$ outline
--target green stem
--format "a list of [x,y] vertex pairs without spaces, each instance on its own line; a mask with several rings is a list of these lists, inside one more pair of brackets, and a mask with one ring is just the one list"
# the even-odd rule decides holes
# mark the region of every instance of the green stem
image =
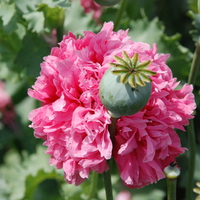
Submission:
[[190,200],[192,199],[193,191],[194,177],[195,165],[196,149],[196,144],[194,128],[194,124],[193,120],[191,120],[189,125],[188,126],[188,132],[189,148],[189,154],[190,152],[189,159],[189,163],[188,176],[186,190],[186,200]]
[[114,31],[117,31],[119,27],[120,21],[123,15],[124,9],[125,11],[126,5],[128,0],[122,0],[121,3],[119,10],[118,10],[114,24]]
[[177,179],[168,179],[167,177],[167,191],[168,189],[167,193],[168,195],[167,200],[176,200],[176,191]]
[[[106,172],[104,172],[104,180],[105,188],[106,196],[106,200],[113,200],[112,184],[111,181],[111,174],[110,169]],[[108,165],[110,161],[109,159],[108,163]]]
[[177,178],[179,177],[180,173],[180,171],[176,165],[178,164],[174,161],[172,162],[168,166],[164,168],[164,173],[167,179],[167,200],[176,200],[176,190]]
[[65,14],[64,9],[60,9],[60,15],[59,13],[60,17],[59,15],[58,27],[56,28],[57,32],[57,40],[58,42],[62,41],[64,32],[64,24]]
[[110,134],[110,138],[111,138],[113,145],[114,143],[114,135],[116,131],[116,126],[118,118],[111,117],[110,120],[111,118],[111,123],[108,128]]
[[98,179],[98,175],[100,175],[94,171],[92,172],[92,176],[91,180],[92,178],[91,187],[90,193],[88,199],[88,200],[92,200],[95,196],[97,192]]
[[63,30],[63,26],[58,26],[60,27],[57,27],[56,31],[57,29],[57,38],[58,44],[61,40],[62,42],[63,37],[63,33],[64,35]]
[[[190,123],[188,127],[188,131],[189,149],[190,154],[189,157],[189,162],[188,177],[186,189],[186,200],[191,200],[193,192],[192,193],[194,177],[195,164],[196,148],[196,144],[194,128],[194,124],[193,120],[190,120]],[[199,37],[195,51],[192,63],[188,80],[188,84],[195,84],[197,74],[200,63],[200,37]]]
[[194,85],[195,83],[198,70],[200,63],[200,37],[199,37],[195,52],[194,51],[194,55],[190,71],[188,81],[189,84],[193,84]]
[[[107,161],[109,168],[110,169],[106,172],[104,172],[104,181],[106,196],[106,200],[113,200],[113,194],[112,190],[111,175],[112,161],[111,159]],[[118,118],[111,117],[111,123],[108,128],[110,135],[110,137],[112,141],[113,144],[114,142],[114,135],[116,131],[116,126]]]

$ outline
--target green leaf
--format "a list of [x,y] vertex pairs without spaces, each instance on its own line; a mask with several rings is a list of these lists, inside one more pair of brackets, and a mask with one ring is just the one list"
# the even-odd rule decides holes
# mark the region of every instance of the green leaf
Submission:
[[49,5],[48,6],[53,8],[57,6],[59,7],[66,8],[70,6],[70,1],[68,0],[36,0],[32,1],[22,0],[18,0],[16,1],[15,1],[17,8],[23,13],[28,13],[33,11],[37,11],[38,7],[38,5],[43,4]]
[[155,5],[155,1],[157,0],[147,0],[149,1],[143,0],[139,0],[141,1],[129,1],[127,2],[126,11],[127,14],[130,19],[136,19],[141,17],[141,10],[144,10],[146,15],[148,16],[152,16],[153,12],[153,11],[152,7],[153,9]]
[[193,41],[197,44],[200,34],[200,14],[196,14],[191,11],[189,11],[188,14],[193,20],[193,22],[192,22],[195,28],[195,29],[190,31],[191,36],[192,34]]
[[154,43],[158,43],[160,40],[164,32],[164,28],[161,24],[157,18],[156,18],[149,22],[147,18],[145,16],[144,18],[134,21],[133,19],[130,23],[130,29],[129,34],[131,37],[133,41],[140,42],[145,42],[150,44],[151,45]]
[[10,190],[9,186],[5,180],[6,179],[3,179],[0,175],[0,199],[3,200],[8,200],[9,196],[9,192]]
[[[36,2],[35,0],[35,5],[31,5],[31,12],[27,10],[28,11],[23,14],[23,18],[27,21],[28,30],[30,30],[39,34],[40,34],[44,32],[51,32],[53,29],[63,25],[64,17],[64,12],[65,8],[69,7],[70,4],[69,1],[57,0],[59,1],[47,0],[49,1],[41,0],[37,0]],[[24,7],[24,5],[18,4],[22,10]],[[28,7],[29,5],[25,6]]]
[[84,12],[82,6],[80,6],[80,1],[78,0],[73,0],[72,3],[72,4],[70,9],[65,11],[65,16],[66,16],[64,24],[64,28],[66,31],[70,31],[74,33],[76,35],[82,35],[84,30],[90,31],[94,31],[92,32],[98,31],[101,27],[101,26],[96,24],[92,17],[92,13],[90,13],[84,14]]
[[35,32],[39,34],[43,32],[44,32],[44,20],[45,20],[44,16],[42,12],[35,11],[33,12],[27,13],[23,15],[23,18],[27,21],[28,25],[28,30],[32,30],[30,31]]
[[188,49],[179,44],[180,35],[176,34],[172,36],[166,36],[164,33],[165,27],[159,22],[158,18],[153,19],[152,21],[148,21],[147,17],[136,21],[131,21],[130,24],[130,29],[129,34],[131,37],[133,41],[140,42],[145,42],[150,44],[151,45],[155,43],[157,44],[158,52],[159,53],[171,54],[167,61],[168,66],[172,69],[174,76],[179,78],[180,79],[187,81],[188,76],[192,59],[192,54],[189,49]]
[[18,23],[17,25],[17,29],[13,32],[9,34],[6,33],[2,30],[0,30],[0,43],[2,46],[0,48],[0,54],[1,52],[2,51],[6,51],[6,50],[10,52],[10,53],[15,55],[19,50],[21,47],[21,41],[25,34],[25,30],[23,26],[22,25]]
[[14,64],[14,61],[18,53],[22,46],[22,44],[21,42],[25,34],[25,30],[24,26],[19,23],[17,23],[17,29],[11,33],[9,34],[0,29],[0,71],[1,71],[0,75],[0,79],[5,79],[9,78],[11,80],[15,80],[19,79],[19,72]]
[[17,22],[16,11],[14,3],[12,4],[8,4],[0,3],[0,17],[2,20],[3,24],[3,28],[5,32],[10,33],[16,29],[17,29],[17,25],[16,24]]
[[24,38],[22,44],[23,47],[22,48],[18,54],[16,59],[15,62],[15,63],[18,67],[20,71],[24,70],[28,76],[34,78],[38,76],[39,74],[40,68],[40,64],[43,60],[43,57],[49,54],[50,50],[49,46],[48,45],[41,36],[39,38],[38,35],[30,32],[28,32],[26,36]]
[[68,0],[41,0],[41,3],[44,4],[48,5],[50,7],[55,8],[53,7],[68,8],[71,4],[72,3]]
[[161,40],[158,44],[158,46],[159,52],[168,53],[170,54],[170,56],[167,61],[168,66],[172,69],[173,75],[179,79],[185,81],[187,81],[192,61],[193,55],[190,50],[181,45],[180,46],[179,40],[180,38],[179,34],[176,34],[176,35],[169,37],[165,35],[164,34],[161,38]]
[[26,177],[26,189],[24,197],[24,199],[28,199],[29,200],[33,199],[35,191],[36,191],[36,189],[39,185],[39,184],[48,179],[56,179],[62,181],[64,181],[64,177],[59,174],[58,174],[54,171],[46,173],[43,169],[39,169],[41,170],[38,170],[36,175],[35,176],[29,175]]
[[198,0],[188,0],[187,2],[189,6],[189,7],[194,13],[198,13],[198,5],[197,7],[198,3],[197,4]]
[[2,177],[5,181],[7,184],[9,189],[10,189],[9,193],[7,193],[7,196],[9,196],[8,200],[13,200],[22,199],[24,191],[25,191],[25,186],[24,182],[25,178],[25,174],[24,169],[21,167],[20,162],[21,164],[21,160],[20,156],[16,151],[12,150],[5,154],[4,159],[4,165],[0,166],[0,177]]
[[49,32],[55,28],[57,28],[61,26],[63,26],[64,18],[64,9],[60,7],[57,6],[52,8],[45,4],[40,4],[38,7],[38,11],[43,12],[45,17],[45,27]]
[[5,180],[10,190],[5,194],[10,197],[7,199],[11,200],[28,199],[30,200],[33,199],[33,195],[35,190],[41,182],[47,179],[55,179],[64,182],[64,176],[62,172],[49,165],[49,156],[44,153],[45,147],[38,146],[35,154],[30,155],[24,150],[21,158],[20,154],[13,150],[9,151],[4,158],[4,162],[5,164],[0,166],[0,181]]

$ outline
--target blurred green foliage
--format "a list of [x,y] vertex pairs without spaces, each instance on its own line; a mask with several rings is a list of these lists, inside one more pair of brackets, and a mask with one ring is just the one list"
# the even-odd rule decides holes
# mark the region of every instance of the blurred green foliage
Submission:
[[[49,166],[48,155],[44,154],[45,149],[42,145],[42,141],[34,138],[33,134],[33,130],[28,127],[29,123],[27,116],[31,110],[39,106],[38,102],[32,99],[27,96],[27,90],[34,82],[40,71],[40,64],[45,56],[49,54],[51,47],[61,40],[63,34],[67,34],[70,31],[77,35],[83,35],[84,30],[96,32],[100,29],[104,21],[115,21],[116,14],[120,4],[109,8],[104,7],[102,15],[100,19],[101,23],[96,24],[92,17],[92,13],[85,14],[78,0],[71,2],[68,0],[0,0],[0,80],[5,80],[6,85],[6,89],[11,96],[15,107],[16,115],[15,121],[16,125],[15,129],[5,126],[0,120],[0,200],[26,200],[59,199],[74,200],[87,199],[90,189],[90,180],[77,187],[67,184],[64,180],[64,176],[61,171]],[[158,52],[167,53],[171,54],[168,63],[176,77],[184,83],[187,82],[189,72],[197,39],[200,34],[200,18],[197,7],[197,0],[129,0],[127,6],[120,24],[120,28],[125,29],[130,29],[129,34],[134,41],[148,42],[151,45],[157,42]],[[129,190],[132,194],[134,199],[139,200],[162,200],[166,199],[166,185],[165,180],[161,180],[156,184],[148,186],[140,190]],[[178,184],[178,200],[183,200],[185,197],[185,183],[187,180],[186,174],[188,167],[187,159],[188,154],[187,152],[179,157],[178,161],[182,167],[182,172]],[[200,159],[200,137],[198,134],[200,127],[198,123],[199,119],[199,107],[196,111],[195,126],[197,141],[197,161],[195,175],[195,181],[200,181],[199,169]],[[112,175],[114,186],[114,194],[121,190],[127,190],[120,181],[117,172]],[[101,200],[105,199],[103,184],[103,180],[99,177],[97,198]],[[198,74],[194,92],[196,96],[197,105],[199,105],[200,99],[199,95],[200,81]],[[187,147],[187,134],[180,132],[182,144]],[[52,32],[55,28],[58,34],[57,38],[52,39]],[[48,37],[52,42],[48,41]]]

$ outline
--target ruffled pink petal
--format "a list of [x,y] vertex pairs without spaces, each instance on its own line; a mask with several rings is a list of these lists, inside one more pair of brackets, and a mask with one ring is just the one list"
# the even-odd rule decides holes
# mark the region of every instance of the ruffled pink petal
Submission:
[[[42,106],[30,112],[29,119],[32,123],[30,126],[34,129],[34,133],[35,137],[43,139],[44,143],[47,147],[46,153],[51,155],[50,164],[55,166],[59,169],[63,169],[66,181],[73,184],[78,185],[89,177],[90,172],[94,171],[101,173],[108,170],[107,161],[113,156],[117,164],[122,179],[127,186],[139,188],[157,181],[164,177],[163,170],[166,166],[178,156],[186,149],[181,147],[180,139],[174,129],[179,129],[184,130],[184,126],[189,124],[189,119],[193,118],[193,112],[196,106],[192,92],[193,89],[191,85],[186,84],[181,87],[177,81],[173,76],[171,69],[165,64],[169,54],[158,54],[156,44],[153,44],[152,48],[146,43],[132,41],[128,35],[128,30],[113,31],[113,22],[104,23],[102,30],[98,33],[94,33],[89,31],[84,31],[84,37],[76,37],[73,33],[63,36],[63,40],[59,43],[59,47],[54,47],[41,65],[41,72],[34,85],[28,91],[29,96],[42,102]],[[139,53],[140,61],[151,60],[151,64],[148,68],[158,73],[152,77],[152,93],[149,101],[143,109],[135,115],[122,117],[118,120],[114,143],[112,144],[108,128],[111,121],[107,111],[100,101],[99,92],[99,83],[106,70],[110,67],[110,63],[114,61],[114,55],[122,56],[122,51],[126,51],[129,56],[133,56],[134,53]],[[177,87],[182,88],[177,91]]]

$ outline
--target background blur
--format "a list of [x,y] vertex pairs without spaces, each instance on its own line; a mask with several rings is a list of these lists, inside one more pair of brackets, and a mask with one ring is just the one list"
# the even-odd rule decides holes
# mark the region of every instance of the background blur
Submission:
[[[33,130],[29,127],[28,114],[31,110],[41,106],[39,102],[27,96],[27,91],[33,84],[40,71],[40,65],[44,56],[49,55],[51,48],[62,40],[62,35],[66,34],[70,31],[77,35],[83,35],[83,31],[86,30],[97,32],[102,28],[102,22],[115,21],[119,4],[109,8],[103,7],[100,18],[94,19],[93,12],[85,13],[85,9],[78,0],[68,1],[70,0],[0,0],[0,200],[74,200],[87,199],[87,195],[90,187],[90,180],[77,187],[67,184],[61,171],[49,166],[48,156],[44,152],[46,147],[42,146],[43,141],[35,138],[33,134]],[[183,84],[187,81],[195,47],[200,31],[200,16],[198,13],[196,0],[129,0],[126,10],[120,22],[119,29],[130,29],[129,34],[134,41],[146,42],[150,44],[157,43],[159,53],[169,53],[172,55],[168,60],[168,64],[172,70],[174,75]],[[133,200],[166,200],[166,180],[162,180],[157,183],[141,189],[127,189],[120,181],[117,169],[112,176],[115,196],[119,191],[128,190],[131,194]],[[197,105],[194,118],[197,148],[196,159],[195,182],[200,181],[200,122],[200,111],[198,106],[200,101],[200,76],[198,73],[194,91]],[[185,189],[187,180],[188,158],[189,152],[187,151],[177,159],[178,163],[181,168],[181,175],[178,180],[178,200],[184,200],[185,196]],[[98,187],[99,188],[97,196],[101,200],[105,199],[103,185],[103,181],[100,176]],[[188,133],[179,131],[179,135],[182,141],[182,146],[188,148]],[[194,199],[198,195],[194,194]]]

